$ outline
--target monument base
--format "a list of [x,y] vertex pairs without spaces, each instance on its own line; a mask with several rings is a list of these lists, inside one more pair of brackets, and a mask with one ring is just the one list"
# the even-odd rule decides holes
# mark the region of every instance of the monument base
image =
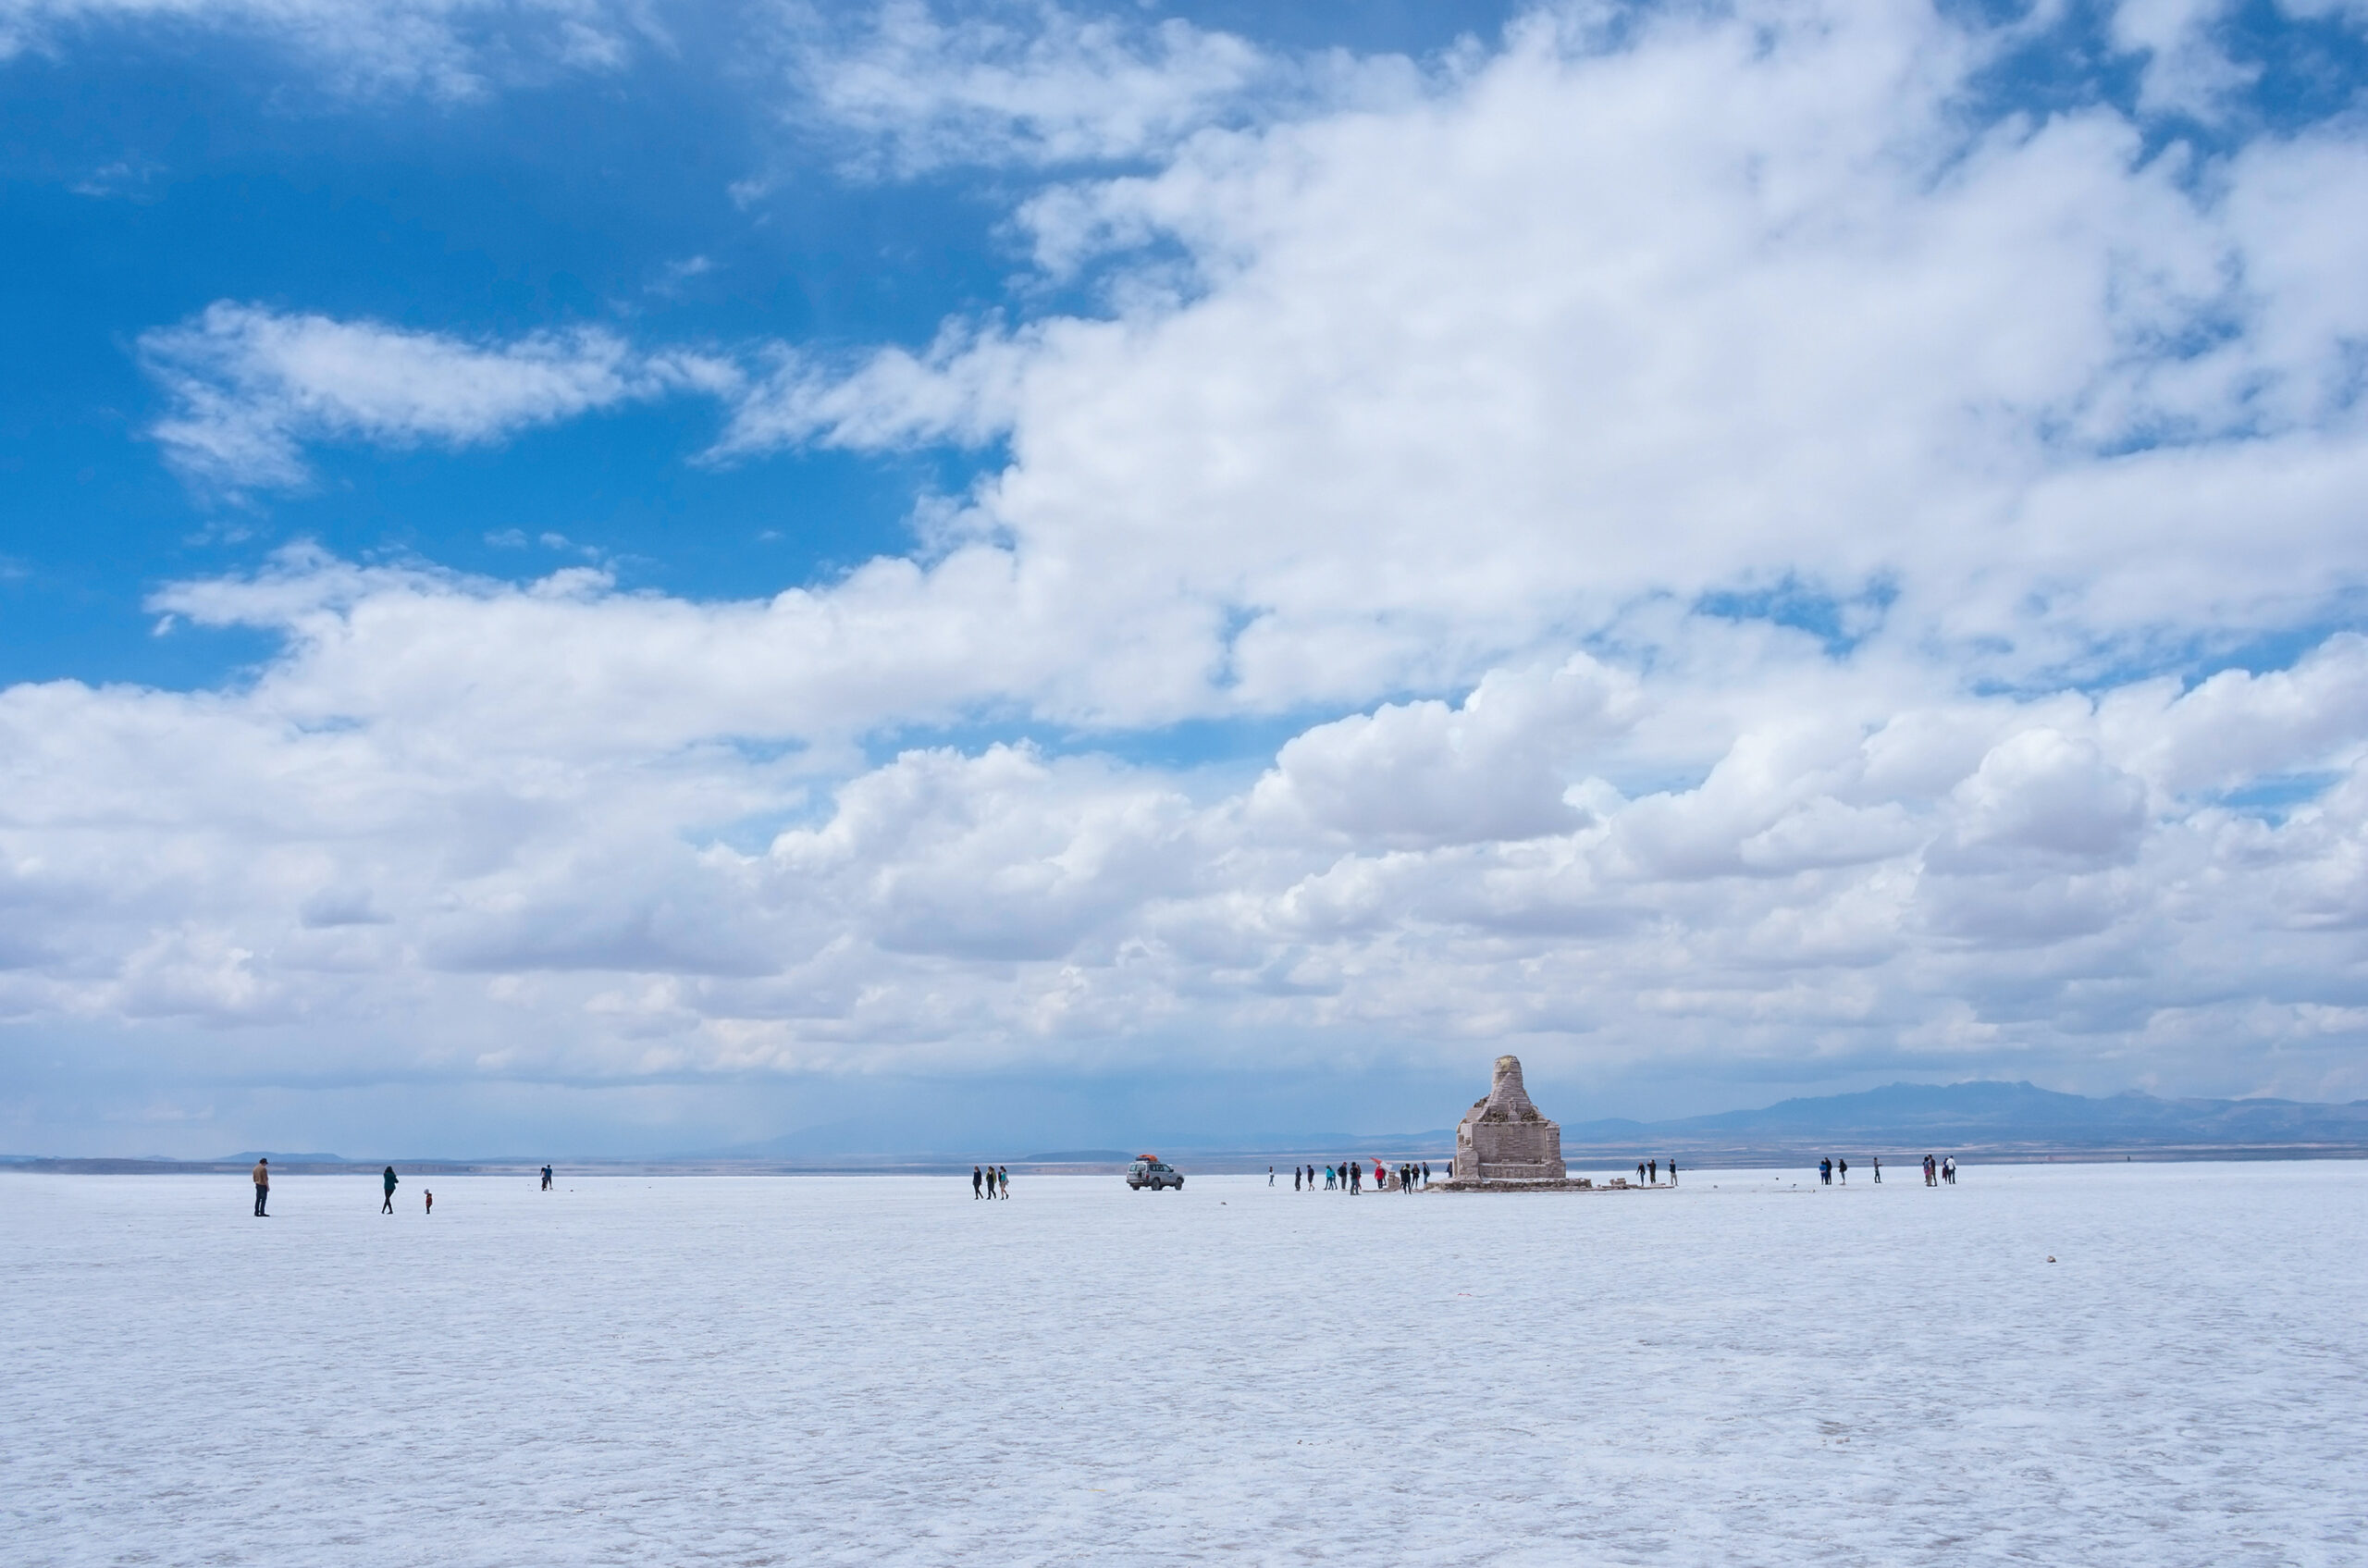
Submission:
[[1622,1190],[1642,1190],[1598,1185],[1590,1178],[1546,1179],[1493,1179],[1485,1180],[1450,1178],[1434,1182],[1424,1191],[1463,1192],[1546,1192],[1584,1191],[1605,1192]]

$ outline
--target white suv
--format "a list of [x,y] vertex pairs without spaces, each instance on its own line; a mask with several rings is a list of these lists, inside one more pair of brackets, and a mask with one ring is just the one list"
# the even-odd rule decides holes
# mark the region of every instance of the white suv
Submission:
[[1140,1190],[1148,1187],[1155,1190],[1164,1187],[1180,1190],[1184,1182],[1184,1176],[1154,1155],[1146,1154],[1136,1159],[1129,1168],[1127,1179],[1129,1189]]

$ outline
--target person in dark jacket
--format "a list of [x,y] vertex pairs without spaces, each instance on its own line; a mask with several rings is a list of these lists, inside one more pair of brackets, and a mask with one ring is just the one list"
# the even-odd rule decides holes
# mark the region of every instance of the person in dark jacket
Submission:
[[269,1190],[269,1174],[267,1158],[259,1158],[253,1171],[253,1183],[254,1191],[254,1216],[267,1217],[266,1207]]
[[983,1172],[980,1167],[974,1165],[973,1175],[973,1191],[974,1201],[982,1197]]
[[394,1212],[392,1206],[392,1197],[400,1181],[394,1167],[389,1164],[384,1170],[382,1177],[383,1194],[382,1214],[390,1215]]

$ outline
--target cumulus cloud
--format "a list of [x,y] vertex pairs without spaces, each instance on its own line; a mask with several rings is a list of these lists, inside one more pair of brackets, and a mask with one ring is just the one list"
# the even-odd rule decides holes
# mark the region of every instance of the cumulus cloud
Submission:
[[327,70],[322,86],[345,93],[420,93],[450,100],[475,97],[501,81],[555,70],[610,71],[623,65],[653,26],[646,8],[599,0],[0,0],[0,61],[28,51],[59,51],[126,29],[151,34],[223,34],[261,39]]
[[[1138,1042],[1190,1036],[1203,1065],[1304,1057],[1348,1033],[1413,1059],[1508,1039],[1563,1072],[1656,1062],[1977,1067],[2019,1054],[2072,1078],[2124,1057],[2196,1083],[2361,1090],[2348,1035],[2328,1034],[2368,920],[2368,800],[2355,637],[2337,636],[2286,671],[2232,672],[2179,694],[2145,680],[2105,690],[1968,696],[1943,671],[1895,654],[1858,666],[1719,617],[1685,617],[1663,648],[1494,670],[1451,701],[1393,702],[1305,727],[1242,784],[1020,742],[912,749],[870,764],[835,747],[745,746],[747,737],[820,733],[844,675],[799,673],[767,605],[688,606],[574,578],[527,586],[350,567],[313,555],[253,586],[193,584],[165,598],[181,613],[281,618],[291,649],[240,692],[177,694],[55,683],[0,693],[0,1009],[17,1019],[138,1019],[259,1029],[364,1019],[421,1071],[493,1052],[506,1072],[644,1073],[1123,1061]],[[2305,767],[2319,782],[2273,812],[2229,806],[2228,786]],[[2207,732],[2248,737],[2205,775],[2181,775],[2178,759]],[[2225,1031],[2238,1028],[2275,1060],[2227,1060]]]

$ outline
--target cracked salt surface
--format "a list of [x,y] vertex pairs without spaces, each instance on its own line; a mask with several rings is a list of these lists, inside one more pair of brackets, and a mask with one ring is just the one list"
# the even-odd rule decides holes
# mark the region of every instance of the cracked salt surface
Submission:
[[1117,1179],[1019,1179],[1010,1203],[973,1201],[967,1179],[598,1178],[409,1179],[389,1219],[369,1178],[283,1178],[262,1221],[241,1179],[0,1177],[0,1306],[6,1323],[0,1524],[11,1564],[951,1563],[1777,1564],[2358,1564],[2368,1560],[2362,1273],[2368,1270],[2368,1164],[1970,1167],[1957,1189],[1925,1190],[1914,1172],[1832,1191],[1758,1173],[1689,1173],[1676,1192],[1516,1196],[1295,1193],[1255,1178],[1194,1178],[1183,1193],[1130,1193]]

